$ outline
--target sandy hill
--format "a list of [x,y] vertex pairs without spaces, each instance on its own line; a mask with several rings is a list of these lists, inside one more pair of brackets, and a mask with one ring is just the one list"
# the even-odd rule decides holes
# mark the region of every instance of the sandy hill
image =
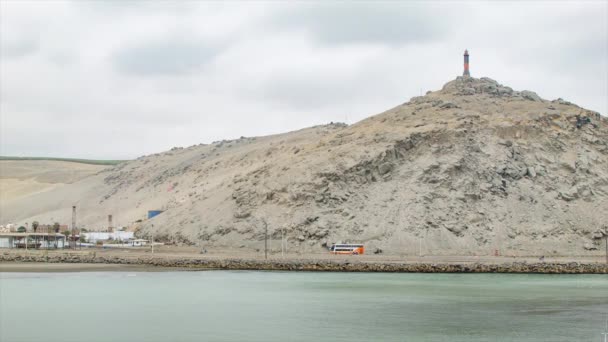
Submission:
[[240,139],[182,148],[144,157],[109,168],[70,185],[20,198],[3,205],[3,219],[15,221],[48,220],[51,216],[69,222],[71,205],[78,205],[78,222],[92,228],[105,226],[106,214],[114,214],[116,224],[126,225],[144,217],[148,209],[167,210],[153,219],[142,222],[139,234],[145,236],[155,231],[156,237],[187,243],[260,249],[265,224],[273,238],[278,240],[284,232],[289,246],[298,246],[298,250],[319,250],[323,244],[338,241],[364,241],[370,249],[381,248],[384,252],[416,254],[420,251],[435,254],[486,254],[498,249],[505,254],[582,254],[599,247],[602,225],[608,222],[608,122],[598,114],[562,100],[546,101],[531,91],[515,91],[492,80],[459,77],[438,91],[432,92],[350,126],[331,124],[273,136]]
[[73,183],[94,174],[107,167],[107,165],[95,165],[77,162],[73,162],[53,160],[30,160],[20,159],[14,160],[0,159],[0,216],[3,211],[1,209],[8,205],[14,200],[21,198],[26,198],[30,196],[41,192],[48,191]]

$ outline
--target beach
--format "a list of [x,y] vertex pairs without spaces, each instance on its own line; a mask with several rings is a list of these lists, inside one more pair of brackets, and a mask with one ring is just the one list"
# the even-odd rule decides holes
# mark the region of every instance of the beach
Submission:
[[0,262],[0,272],[8,272],[12,273],[19,272],[30,273],[28,272],[43,273],[53,273],[76,272],[108,272],[135,271],[139,272],[150,271],[158,271],[169,270],[168,268],[140,265],[105,264],[93,263],[54,263],[32,262]]

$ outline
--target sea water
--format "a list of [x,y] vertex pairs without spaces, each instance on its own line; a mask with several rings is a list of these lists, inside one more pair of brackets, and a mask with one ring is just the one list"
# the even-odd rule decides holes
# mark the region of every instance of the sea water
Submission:
[[323,273],[301,272],[200,271],[196,272],[101,272],[79,273],[0,273],[0,341],[260,341],[544,341],[602,341],[608,312],[608,275],[436,274]]

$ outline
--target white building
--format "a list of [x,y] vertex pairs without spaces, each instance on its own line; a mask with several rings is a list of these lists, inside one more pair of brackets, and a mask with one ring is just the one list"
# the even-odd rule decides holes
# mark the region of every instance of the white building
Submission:
[[39,233],[27,232],[25,233],[12,232],[8,233],[0,233],[0,248],[62,248],[67,247],[65,235],[57,233],[58,234],[48,233]]
[[130,240],[134,238],[134,232],[116,231],[114,232],[88,232],[82,233],[87,241],[91,243],[95,243],[98,241],[109,241],[107,240],[125,241]]
[[149,242],[148,240],[140,239],[134,239],[128,241],[128,245],[131,247],[136,247],[147,246]]

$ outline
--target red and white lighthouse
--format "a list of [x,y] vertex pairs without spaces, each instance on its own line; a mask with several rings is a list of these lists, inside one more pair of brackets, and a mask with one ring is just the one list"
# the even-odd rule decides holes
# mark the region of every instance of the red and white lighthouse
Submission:
[[465,49],[464,56],[464,69],[463,76],[467,76],[466,77],[470,76],[469,67],[469,55],[468,50]]

